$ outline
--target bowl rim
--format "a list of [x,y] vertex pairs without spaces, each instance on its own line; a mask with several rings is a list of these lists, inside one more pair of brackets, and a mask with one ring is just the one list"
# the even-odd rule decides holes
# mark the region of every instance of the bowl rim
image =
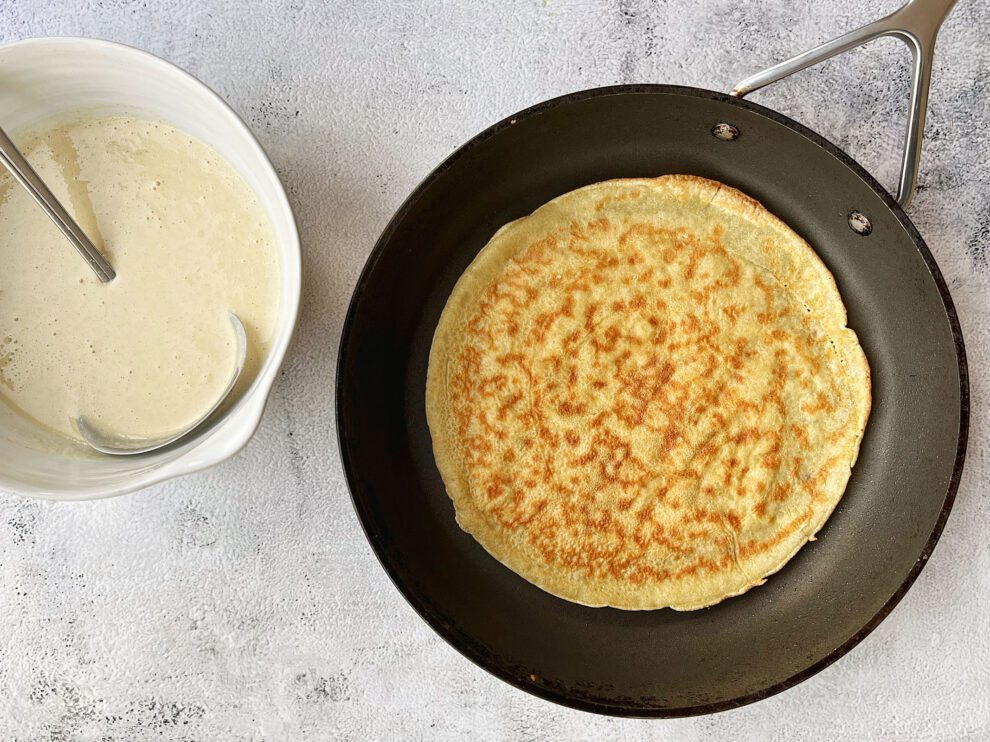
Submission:
[[[274,185],[272,208],[265,209],[269,218],[282,211],[287,229],[287,239],[275,242],[280,261],[282,291],[288,288],[284,310],[277,319],[273,342],[258,374],[246,391],[216,422],[206,435],[176,456],[135,475],[118,486],[33,487],[20,481],[10,480],[0,472],[0,487],[9,493],[34,498],[70,501],[100,499],[127,494],[184,475],[204,470],[231,458],[244,448],[258,428],[276,379],[294,335],[299,319],[302,289],[301,248],[296,218],[284,187],[266,151],[244,119],[212,88],[187,70],[151,52],[128,44],[95,37],[65,36],[45,36],[27,38],[0,44],[0,55],[13,48],[34,47],[78,47],[90,52],[100,52],[140,59],[165,74],[175,77],[186,86],[205,94],[218,114],[225,117],[246,136],[245,142],[257,164],[251,167]],[[188,461],[194,453],[197,460]]]

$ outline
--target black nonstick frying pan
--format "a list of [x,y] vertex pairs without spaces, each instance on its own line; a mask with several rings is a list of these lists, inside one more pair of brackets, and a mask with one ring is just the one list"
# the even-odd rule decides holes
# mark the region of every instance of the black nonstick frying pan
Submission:
[[[955,0],[914,0],[896,14],[743,82],[735,97],[700,89],[652,85],[601,88],[565,96],[523,111],[479,134],[439,166],[401,207],[376,245],[355,289],[341,340],[337,384],[337,422],[341,455],[356,509],[371,545],[400,591],[431,626],[463,654],[495,675],[536,695],[581,709],[630,716],[676,716],[716,711],[759,700],[801,682],[843,655],[874,629],[906,592],[929,557],[948,516],[963,464],[968,424],[968,384],[962,336],[946,285],[925,243],[898,203],[862,167],[822,137],[784,116],[739,98],[743,93],[883,33],[909,42],[915,57],[915,85],[899,197],[904,204],[913,192],[935,32]],[[428,354],[438,319],[456,279],[498,228],[567,191],[610,178],[660,175],[666,173],[695,174],[725,182],[758,199],[813,245],[836,279],[873,373],[873,411],[847,491],[824,530],[763,586],[704,610],[634,612],[579,606],[549,595],[498,563],[456,525],[452,506],[434,463],[424,401]]]

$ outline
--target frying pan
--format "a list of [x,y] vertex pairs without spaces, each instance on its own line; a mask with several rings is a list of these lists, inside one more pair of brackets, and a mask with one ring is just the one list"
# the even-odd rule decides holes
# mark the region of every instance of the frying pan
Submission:
[[[631,85],[578,92],[534,106],[485,130],[444,161],[404,202],[372,251],[354,292],[342,334],[337,379],[337,423],[341,456],[358,516],[380,561],[402,594],[433,628],[464,655],[504,680],[540,697],[585,710],[628,716],[679,716],[723,710],[767,697],[806,679],[843,655],[873,630],[903,596],[931,554],[952,504],[963,465],[968,423],[968,384],[963,339],[945,282],[921,236],[903,211],[914,190],[935,34],[955,0],[915,0],[890,16],[740,83],[733,95],[669,85]],[[424,400],[429,349],[439,316],[458,277],[498,228],[568,191],[600,180],[682,172],[717,179],[752,195],[809,241],[834,275],[873,372],[873,412],[846,493],[822,532],[764,585],[702,611],[629,611],[579,606],[544,593],[500,564],[458,526],[433,458]],[[741,99],[745,93],[879,35],[895,35],[909,43],[914,55],[914,83],[898,203],[861,166],[825,139],[783,115]]]

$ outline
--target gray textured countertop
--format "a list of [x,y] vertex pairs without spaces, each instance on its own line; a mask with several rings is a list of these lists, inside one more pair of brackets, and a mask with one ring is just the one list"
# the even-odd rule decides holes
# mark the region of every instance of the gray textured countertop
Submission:
[[[990,332],[990,15],[981,0],[961,0],[939,40],[920,193],[910,212],[946,276],[961,317],[972,374],[973,414],[968,462],[954,512],[930,563],[894,613],[853,652],[809,681],[764,702],[711,717],[659,722],[604,719],[554,706],[507,686],[465,660],[432,632],[394,590],[362,536],[342,478],[333,428],[333,381],[338,337],[351,288],[377,236],[405,195],[440,159],[488,124],[540,100],[577,89],[622,82],[667,82],[727,90],[736,79],[896,7],[897,3],[753,1],[523,0],[516,1],[261,3],[25,0],[0,4],[0,41],[46,35],[95,35],[143,47],[191,71],[217,90],[253,126],[285,183],[298,218],[304,249],[304,301],[298,335],[259,433],[243,453],[216,469],[126,497],[84,504],[53,504],[0,495],[0,739],[205,739],[667,739],[990,739],[990,500],[986,495]],[[903,44],[884,39],[754,96],[831,138],[889,185],[895,178],[906,105],[908,56]]]

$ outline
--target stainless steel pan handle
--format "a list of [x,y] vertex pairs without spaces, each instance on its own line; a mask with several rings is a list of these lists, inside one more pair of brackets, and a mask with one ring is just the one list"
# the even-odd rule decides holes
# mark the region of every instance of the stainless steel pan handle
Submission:
[[910,204],[916,189],[935,43],[938,32],[957,0],[910,0],[902,8],[881,19],[861,27],[749,77],[735,86],[731,95],[741,97],[794,73],[880,37],[893,36],[905,42],[912,52],[913,64],[908,124],[905,140],[897,200],[904,209]]

